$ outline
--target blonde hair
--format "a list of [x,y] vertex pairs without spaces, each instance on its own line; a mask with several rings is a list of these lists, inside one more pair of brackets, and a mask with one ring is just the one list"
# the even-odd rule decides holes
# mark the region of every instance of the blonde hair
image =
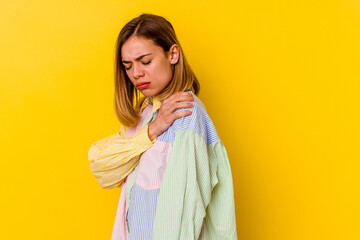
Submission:
[[188,64],[181,46],[176,36],[173,26],[163,17],[152,14],[141,14],[141,15],[131,20],[121,29],[116,42],[115,65],[115,84],[114,107],[116,116],[123,126],[129,127],[137,125],[141,117],[140,108],[144,101],[145,97],[140,98],[140,91],[136,89],[128,77],[125,71],[125,68],[122,63],[121,49],[126,40],[133,35],[147,39],[153,40],[154,43],[162,48],[164,52],[167,52],[173,44],[177,44],[179,48],[179,61],[174,65],[172,65],[173,75],[170,82],[158,96],[161,102],[176,92],[190,90],[197,96],[200,90],[200,85],[194,73]]

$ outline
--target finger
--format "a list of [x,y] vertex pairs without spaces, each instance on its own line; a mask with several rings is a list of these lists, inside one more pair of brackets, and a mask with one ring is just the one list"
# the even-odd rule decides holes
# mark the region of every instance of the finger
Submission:
[[171,113],[175,111],[176,109],[183,108],[189,108],[193,107],[193,103],[187,102],[176,102],[175,104],[171,105],[171,108],[170,106],[169,110]]
[[179,97],[184,96],[191,95],[191,93],[187,92],[175,92],[175,93],[170,96],[170,97],[166,99],[168,102],[172,102]]
[[172,105],[176,103],[176,102],[187,101],[193,101],[194,99],[191,93],[187,92],[180,92],[173,94],[173,98],[169,98],[168,103],[168,104]]
[[174,120],[178,118],[180,118],[191,114],[193,112],[189,110],[185,110],[187,111],[179,111],[173,114],[172,115]]
[[162,102],[161,110],[167,113],[172,113],[174,108],[171,107],[177,103],[183,101],[190,101],[188,102],[194,101],[193,95],[189,92],[176,92],[168,98],[164,100],[163,104]]

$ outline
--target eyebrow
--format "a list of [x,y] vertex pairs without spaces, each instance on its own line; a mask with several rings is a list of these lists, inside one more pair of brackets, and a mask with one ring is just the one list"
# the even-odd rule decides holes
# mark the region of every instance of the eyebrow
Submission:
[[[153,54],[151,53],[146,53],[148,54],[144,54],[136,58],[135,57],[135,61],[138,61],[144,57],[145,56]],[[122,63],[132,63],[129,61],[122,61]]]

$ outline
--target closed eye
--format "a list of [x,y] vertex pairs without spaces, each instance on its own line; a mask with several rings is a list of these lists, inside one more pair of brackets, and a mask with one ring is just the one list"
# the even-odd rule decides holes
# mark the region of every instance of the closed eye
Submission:
[[[151,61],[144,63],[142,63],[143,65],[147,65],[151,63]],[[126,70],[130,70],[131,66],[129,68],[125,68]]]

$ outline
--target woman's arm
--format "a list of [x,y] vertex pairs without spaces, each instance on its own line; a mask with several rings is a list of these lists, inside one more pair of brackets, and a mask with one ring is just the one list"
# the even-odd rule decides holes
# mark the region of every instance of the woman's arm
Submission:
[[193,103],[180,102],[183,101],[193,101],[193,95],[189,92],[178,92],[164,100],[154,121],[144,127],[139,131],[128,138],[124,138],[124,128],[122,127],[118,133],[111,135],[92,144],[88,153],[91,171],[99,183],[102,188],[110,189],[112,188],[119,187],[131,171],[135,168],[139,161],[140,155],[153,145],[159,135],[166,131],[173,121],[184,116],[191,114],[191,111],[180,111],[173,113],[176,109],[193,107]]
[[88,158],[90,165],[90,169],[102,188],[107,189],[111,189],[117,187],[119,187],[131,171],[135,168],[139,161],[140,155],[152,146],[156,140],[156,138],[150,141],[148,125],[147,125],[136,133],[124,139],[125,129],[123,125],[117,133],[104,138],[93,143],[88,152]]

